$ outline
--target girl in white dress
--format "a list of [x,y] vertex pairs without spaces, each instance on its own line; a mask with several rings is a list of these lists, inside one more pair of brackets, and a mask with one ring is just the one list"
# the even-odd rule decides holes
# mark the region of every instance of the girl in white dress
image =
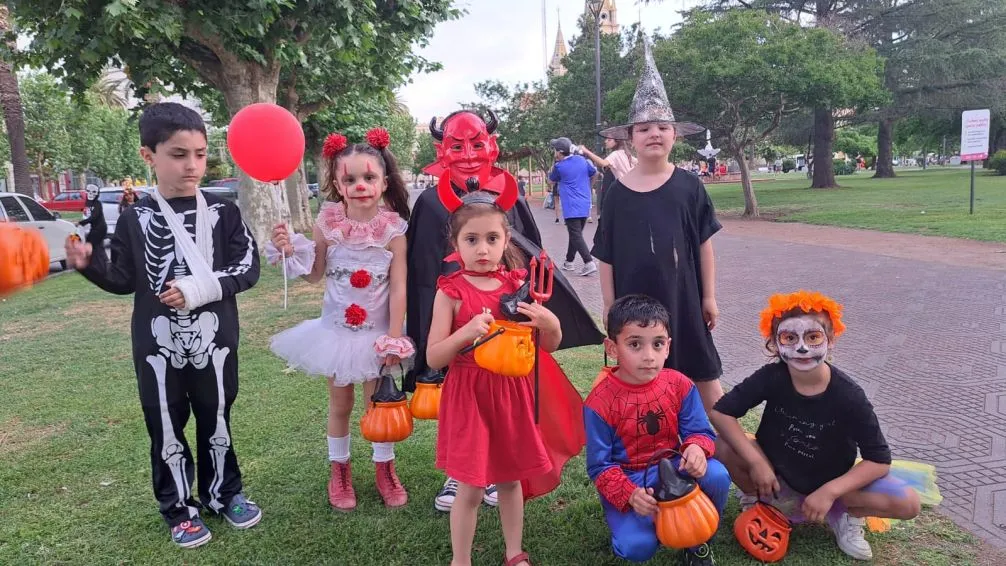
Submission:
[[[311,240],[299,234],[290,234],[285,225],[277,225],[266,248],[268,260],[275,264],[285,251],[288,279],[300,276],[310,282],[327,280],[321,316],[273,336],[270,349],[295,369],[329,378],[328,446],[331,469],[328,494],[331,505],[339,511],[352,511],[357,503],[351,480],[349,419],[354,403],[354,384],[363,383],[365,399],[370,399],[383,367],[403,363],[414,354],[414,345],[402,334],[406,305],[406,229],[409,216],[408,193],[393,155],[387,149],[390,140],[387,131],[378,128],[367,132],[367,143],[350,145],[342,134],[329,134],[322,149],[329,169],[324,189],[327,201],[322,204]],[[377,488],[387,507],[405,506],[408,497],[394,469],[394,443],[372,443]]]

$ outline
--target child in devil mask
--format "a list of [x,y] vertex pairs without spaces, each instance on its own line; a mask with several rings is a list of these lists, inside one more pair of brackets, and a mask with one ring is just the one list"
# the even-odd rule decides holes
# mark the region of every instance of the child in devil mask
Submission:
[[[891,454],[872,406],[861,387],[852,378],[827,361],[838,336],[844,331],[841,305],[820,293],[802,291],[773,295],[761,316],[761,331],[766,340],[766,347],[778,360],[765,365],[720,399],[709,416],[721,437],[715,450],[743,494],[740,505],[746,509],[760,499],[778,508],[793,521],[827,522],[834,532],[840,549],[853,558],[864,560],[872,558],[872,551],[864,536],[865,517],[911,519],[920,513],[920,495],[896,472],[891,475]],[[766,404],[755,440],[746,436],[737,420],[765,400]],[[857,449],[863,460],[856,464]]]

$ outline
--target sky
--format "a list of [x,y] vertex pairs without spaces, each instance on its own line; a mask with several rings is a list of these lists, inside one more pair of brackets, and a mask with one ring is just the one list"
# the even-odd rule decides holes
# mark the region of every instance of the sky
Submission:
[[[472,85],[483,80],[498,79],[508,85],[545,79],[546,66],[554,49],[557,27],[560,22],[567,44],[578,31],[577,20],[584,11],[585,2],[581,0],[460,0],[455,4],[468,12],[460,19],[439,24],[429,44],[419,52],[429,60],[443,64],[442,71],[412,76],[413,82],[402,87],[399,92],[415,118],[422,124],[434,116],[443,116],[458,108],[459,103],[478,100]],[[666,31],[681,21],[678,11],[698,6],[702,0],[665,0],[644,5],[636,0],[616,0],[617,20],[624,27],[640,21],[649,34],[660,28]],[[543,3],[545,7],[545,42],[541,41]]]

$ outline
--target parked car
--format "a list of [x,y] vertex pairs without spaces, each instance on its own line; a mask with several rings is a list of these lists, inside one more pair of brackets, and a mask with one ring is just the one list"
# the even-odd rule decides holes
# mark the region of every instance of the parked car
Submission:
[[238,200],[237,184],[233,187],[223,186],[218,186],[200,187],[201,191],[208,194],[212,194],[231,201],[236,204]]
[[52,199],[41,203],[44,207],[51,211],[64,211],[81,212],[85,207],[86,196],[84,191],[68,191],[57,195]]
[[228,178],[216,180],[209,183],[209,186],[214,187],[228,187],[236,190],[239,184],[239,178],[232,177]]
[[15,222],[39,230],[45,239],[49,252],[50,262],[59,263],[62,270],[67,268],[64,243],[67,237],[77,232],[75,225],[67,221],[58,219],[51,212],[31,198],[19,194],[7,192],[0,192],[0,220]]

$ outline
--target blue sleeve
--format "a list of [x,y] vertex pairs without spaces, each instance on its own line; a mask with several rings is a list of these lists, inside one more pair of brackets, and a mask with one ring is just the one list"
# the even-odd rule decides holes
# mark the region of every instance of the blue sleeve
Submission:
[[716,436],[703,406],[697,387],[692,385],[688,393],[683,400],[678,417],[679,421],[679,433],[683,446],[689,444],[696,444],[705,451],[708,456],[713,455]]
[[615,435],[615,431],[606,421],[591,408],[584,406],[584,421],[586,432],[586,461],[588,475],[593,483],[604,470],[620,465],[614,461],[613,450]]
[[597,170],[593,163],[590,161],[585,159],[585,164],[586,162],[587,168],[588,176],[591,177],[595,176],[597,174]]
[[558,182],[561,180],[561,176],[558,170],[558,164],[556,164],[549,170],[549,180],[553,182]]

